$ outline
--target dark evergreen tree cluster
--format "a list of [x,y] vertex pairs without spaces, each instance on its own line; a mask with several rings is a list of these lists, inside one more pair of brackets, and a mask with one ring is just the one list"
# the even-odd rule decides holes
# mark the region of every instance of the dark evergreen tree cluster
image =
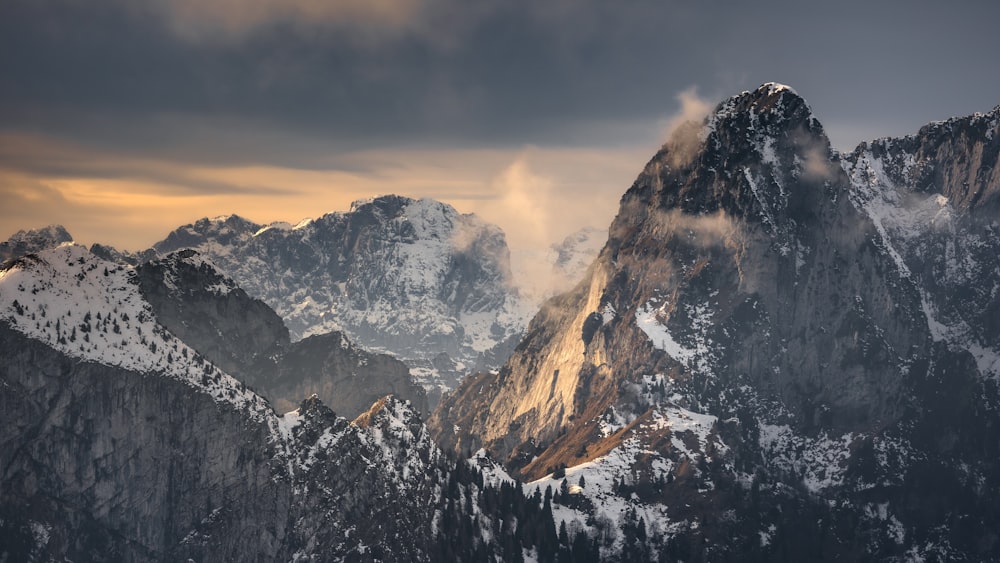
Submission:
[[597,538],[591,539],[584,530],[571,535],[563,522],[557,531],[552,510],[554,496],[551,487],[543,493],[537,489],[529,497],[523,494],[519,485],[503,481],[499,486],[486,485],[481,472],[463,460],[458,460],[451,469],[441,502],[442,516],[432,558],[439,561],[498,562],[523,562],[525,553],[533,553],[540,563],[593,562],[600,561],[600,547]]

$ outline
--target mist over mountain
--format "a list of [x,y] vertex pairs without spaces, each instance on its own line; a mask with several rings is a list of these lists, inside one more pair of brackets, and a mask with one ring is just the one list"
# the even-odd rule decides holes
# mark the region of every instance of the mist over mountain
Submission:
[[[59,227],[19,233],[1,246],[6,262],[0,274],[0,438],[2,554],[14,560],[168,560],[633,561],[1000,560],[1000,190],[1000,105],[991,112],[929,124],[913,135],[861,143],[852,153],[837,154],[807,102],[787,85],[768,83],[724,100],[702,120],[678,126],[625,193],[610,228],[584,230],[549,250],[541,292],[523,292],[501,229],[438,202],[386,195],[304,223],[260,225],[232,215],[179,227],[151,250],[133,254],[98,245],[82,249]],[[453,386],[423,425],[437,394]]]
[[583,279],[585,273],[600,251],[607,237],[607,230],[603,228],[586,227],[569,234],[561,241],[546,248],[538,248],[522,251],[524,255],[517,265],[513,268],[513,276],[523,297],[537,308],[547,299],[570,290]]
[[[96,243],[89,250],[105,260],[136,266],[151,275],[163,277],[164,260],[184,263],[178,256],[209,264],[244,296],[264,302],[248,307],[259,312],[264,303],[278,314],[262,321],[287,334],[266,334],[261,341],[217,342],[212,312],[201,307],[193,290],[168,295],[150,294],[151,302],[160,305],[166,323],[185,311],[171,328],[201,342],[201,348],[217,346],[223,366],[247,374],[262,369],[276,369],[273,365],[253,367],[246,361],[238,368],[223,358],[241,348],[248,348],[244,355],[263,355],[263,348],[292,345],[300,350],[333,337],[334,332],[367,350],[388,354],[403,361],[433,404],[465,374],[499,367],[513,349],[541,299],[577,283],[597,252],[603,236],[601,229],[582,229],[529,261],[533,268],[512,273],[504,233],[497,227],[432,199],[417,200],[394,195],[358,202],[346,213],[332,213],[294,225],[279,222],[264,226],[234,215],[203,219],[177,228],[152,248],[133,253]],[[61,225],[18,233],[1,245],[8,259],[53,247],[73,239]],[[367,397],[347,410],[365,409],[375,397]],[[172,272],[170,276],[186,275],[196,281],[197,274]],[[398,373],[393,389],[403,389]],[[175,289],[169,283],[156,286],[161,290]],[[413,392],[401,391],[406,398],[414,398]],[[204,285],[220,283],[206,278]]]

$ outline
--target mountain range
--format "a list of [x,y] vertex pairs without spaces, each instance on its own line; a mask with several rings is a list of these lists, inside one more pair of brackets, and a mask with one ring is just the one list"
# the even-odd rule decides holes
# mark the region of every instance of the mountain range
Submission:
[[[437,202],[385,196],[297,225],[259,225],[235,216],[197,221],[141,253],[74,246],[64,228],[20,233],[0,247],[7,262],[0,274],[2,416],[0,529],[9,559],[170,560],[174,559],[623,561],[1000,560],[1000,387],[1000,110],[929,124],[913,135],[864,143],[848,154],[835,152],[807,102],[788,86],[770,83],[724,100],[704,120],[679,127],[626,191],[610,228],[569,238],[554,264],[586,271],[578,284],[547,299],[525,327],[532,303],[516,290],[503,231]],[[422,417],[444,392],[425,427]]]

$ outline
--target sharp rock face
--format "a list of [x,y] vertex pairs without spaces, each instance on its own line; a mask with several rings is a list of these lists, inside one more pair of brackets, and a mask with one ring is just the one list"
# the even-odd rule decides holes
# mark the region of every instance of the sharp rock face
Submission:
[[[993,521],[992,512],[972,497],[997,498],[995,449],[997,441],[996,329],[993,312],[997,302],[995,171],[998,150],[995,113],[930,126],[911,139],[878,141],[841,160],[803,99],[788,87],[772,83],[723,101],[703,123],[683,125],[649,163],[623,198],[603,250],[578,288],[550,300],[530,324],[525,338],[500,373],[470,378],[440,405],[430,423],[444,445],[466,451],[484,446],[520,476],[546,484],[584,476],[590,490],[566,501],[567,518],[643,518],[660,524],[660,549],[681,558],[809,558],[814,546],[855,559],[951,554],[976,559],[996,549],[995,533],[974,540],[918,507],[937,505],[943,513]],[[939,488],[925,484],[927,474],[941,475]],[[913,218],[920,213],[937,218],[929,222]],[[707,513],[721,518],[706,527]]]
[[[427,199],[415,200],[397,196],[385,196],[355,203],[348,213],[333,213],[293,226],[286,224],[258,225],[235,216],[204,220],[179,228],[153,248],[161,254],[185,248],[197,249],[248,292],[271,306],[285,321],[293,341],[338,329],[366,348],[387,351],[406,361],[434,396],[454,384],[462,373],[501,362],[522,331],[527,313],[510,283],[509,256],[503,232],[471,215],[458,214],[451,206]],[[434,363],[434,359],[444,353],[450,361]],[[438,368],[450,366],[450,372],[441,374]]]
[[853,181],[852,201],[871,218],[900,271],[918,287],[932,337],[954,349],[969,351],[975,358],[982,373],[1000,377],[1000,222],[1000,172],[997,165],[1000,152],[1000,106],[991,112],[930,124],[914,135],[896,139],[880,139],[860,146],[842,162]]

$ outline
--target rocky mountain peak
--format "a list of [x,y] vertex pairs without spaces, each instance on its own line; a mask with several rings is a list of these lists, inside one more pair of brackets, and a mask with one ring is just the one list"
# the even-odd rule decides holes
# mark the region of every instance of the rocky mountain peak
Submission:
[[[893,560],[930,552],[927,545],[949,545],[947,558],[990,559],[999,544],[954,534],[939,514],[968,514],[988,521],[992,509],[963,498],[993,498],[997,491],[995,446],[1000,364],[997,204],[1000,187],[996,112],[932,124],[911,137],[876,141],[841,160],[803,99],[787,87],[769,83],[724,101],[703,123],[680,127],[624,195],[607,244],[579,286],[550,300],[536,316],[512,357],[498,373],[472,377],[443,401],[430,422],[443,444],[456,450],[484,448],[532,487],[580,481],[582,494],[600,510],[627,514],[636,501],[649,520],[675,523],[698,517],[696,536],[725,528],[702,518],[719,501],[751,517],[747,545],[769,552],[772,538],[784,548],[811,550],[816,544],[792,529],[830,539],[828,522],[850,521],[826,552],[855,550],[848,559]],[[762,506],[783,517],[770,525],[756,518]],[[715,544],[725,550],[741,532],[725,530]],[[581,521],[591,508],[567,493],[568,505],[581,504]],[[770,553],[759,560],[811,558]],[[743,483],[750,492],[721,500]],[[816,513],[824,525],[799,527]],[[674,553],[673,559],[698,559],[689,553]],[[779,541],[773,531],[792,532]],[[705,559],[728,559],[719,551]],[[924,507],[943,507],[934,515]]]
[[9,238],[8,242],[13,243],[38,244],[41,243],[55,244],[57,245],[64,242],[69,242],[73,240],[71,236],[62,225],[54,224],[40,228],[25,230],[20,230]]
[[363,212],[367,210],[370,212],[376,211],[385,216],[394,216],[406,207],[416,201],[412,198],[404,196],[392,194],[387,194],[369,198],[364,198],[351,202],[350,209],[350,213]]
[[322,429],[337,424],[338,418],[334,411],[324,404],[317,394],[313,394],[301,401],[299,408],[285,415],[285,418],[292,418],[299,421],[299,427],[323,430]]
[[780,84],[771,82],[763,84],[755,90],[740,93],[719,104],[706,121],[710,130],[727,121],[749,119],[754,128],[775,135],[779,135],[804,124],[815,125],[811,109],[806,101],[793,88]]
[[385,429],[390,428],[402,429],[410,427],[415,428],[422,426],[422,421],[419,415],[411,407],[408,401],[404,402],[391,395],[386,395],[375,402],[368,410],[357,417],[353,422],[357,426],[364,428],[376,427]]
[[[629,386],[652,387],[642,376],[663,374],[692,395],[673,405],[684,409],[717,401],[708,388],[744,380],[782,402],[789,418],[809,433],[823,427],[849,431],[882,420],[897,420],[907,404],[886,399],[883,392],[902,387],[901,359],[914,362],[913,349],[927,337],[917,297],[892,266],[892,259],[871,243],[877,229],[844,196],[851,186],[806,102],[789,87],[767,84],[724,101],[697,131],[679,129],[642,172],[623,198],[606,247],[579,288],[550,301],[529,326],[528,335],[494,381],[475,385],[500,389],[490,407],[445,406],[438,414],[472,430],[457,440],[482,438],[502,456],[517,456],[516,443],[552,441],[561,455],[573,450],[558,445],[561,436],[591,432],[594,416],[611,408],[640,417],[649,404],[630,395]],[[475,415],[488,409],[493,421]],[[845,392],[844,378],[853,380]]]
[[11,236],[7,241],[0,243],[0,263],[22,256],[58,246],[63,243],[72,242],[73,238],[62,225],[51,225],[37,229],[20,230]]
[[[194,249],[184,249],[168,255],[162,259],[149,262],[142,266],[152,268],[159,267],[164,277],[163,281],[169,288],[176,288],[180,285],[187,286],[189,291],[194,287],[224,294],[237,289],[237,284],[230,278],[224,276],[210,260]],[[184,278],[188,279],[186,284]]]
[[[679,128],[647,165],[625,197],[630,209],[647,208],[649,213],[678,212],[694,216],[722,215],[760,223],[771,234],[787,233],[823,212],[847,190],[848,180],[840,168],[821,125],[814,117],[806,101],[790,88],[769,82],[753,91],[746,91],[724,101],[700,124],[689,123]],[[646,214],[640,213],[635,219],[640,220]],[[615,222],[621,225],[622,215]]]
[[196,247],[210,240],[219,244],[232,244],[238,241],[248,239],[264,227],[237,215],[233,214],[210,218],[206,217],[198,220],[192,224],[181,226],[170,233],[166,239],[153,246],[158,253],[166,253],[189,247]]

